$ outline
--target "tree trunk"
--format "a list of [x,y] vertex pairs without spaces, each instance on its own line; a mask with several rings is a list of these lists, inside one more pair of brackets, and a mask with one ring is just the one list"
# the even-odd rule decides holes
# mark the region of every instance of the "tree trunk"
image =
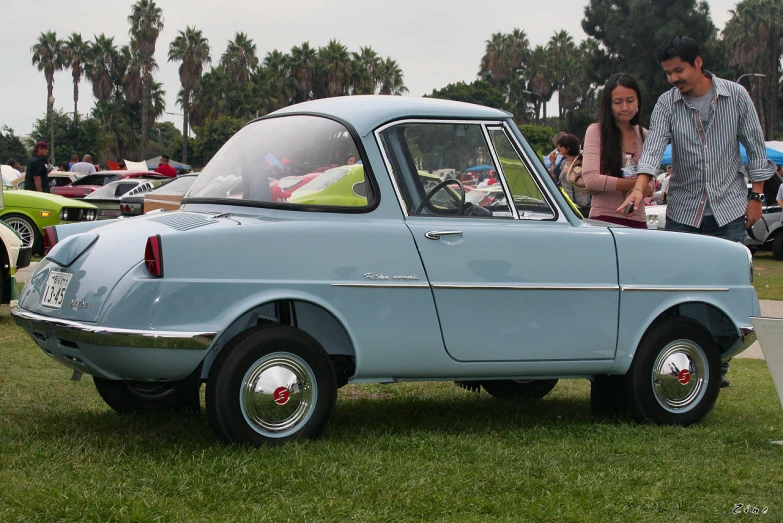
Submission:
[[78,118],[78,94],[79,96],[78,84],[75,80],[74,82],[74,120],[75,122]]
[[140,146],[141,152],[141,161],[146,161],[146,148],[148,132],[149,118],[149,64],[145,63],[143,67],[142,88],[141,124],[141,142]]
[[53,83],[47,83],[47,117],[49,125],[50,131],[50,138],[49,149],[50,163],[54,166],[54,135],[53,112],[53,105],[52,101],[53,93]]
[[189,130],[190,92],[189,90],[185,90],[183,98],[184,98],[183,111],[183,134],[182,157],[182,163],[187,164],[188,159],[187,157]]

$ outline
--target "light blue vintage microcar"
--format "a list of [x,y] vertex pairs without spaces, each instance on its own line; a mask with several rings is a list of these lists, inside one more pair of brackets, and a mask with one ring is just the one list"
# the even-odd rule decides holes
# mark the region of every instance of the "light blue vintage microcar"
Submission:
[[[321,436],[334,412],[338,388],[347,383],[447,380],[499,397],[542,398],[563,378],[591,379],[594,410],[627,413],[654,423],[688,425],[702,420],[714,406],[719,390],[721,362],[743,350],[755,339],[749,317],[760,313],[753,285],[751,256],[744,246],[713,238],[630,229],[581,219],[562,197],[507,112],[457,102],[385,96],[317,100],[286,108],[244,126],[205,167],[177,211],[152,213],[131,219],[61,226],[47,235],[55,246],[38,265],[13,316],[45,353],[78,373],[90,373],[101,396],[117,412],[199,408],[200,383],[206,382],[206,408],[211,426],[223,440],[258,445]],[[465,201],[468,188],[455,178],[433,183],[431,171],[460,173],[472,165],[491,165],[505,194],[483,207]],[[283,201],[273,201],[270,183],[284,176],[308,176],[309,180]]]

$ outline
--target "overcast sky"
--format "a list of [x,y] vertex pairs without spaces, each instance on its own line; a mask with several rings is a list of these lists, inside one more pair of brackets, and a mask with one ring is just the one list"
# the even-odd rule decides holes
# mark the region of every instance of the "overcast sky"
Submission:
[[[210,42],[213,65],[217,63],[229,40],[239,31],[247,33],[255,42],[260,60],[272,49],[287,53],[292,47],[306,41],[316,48],[335,38],[354,52],[361,46],[370,46],[380,55],[398,60],[411,96],[419,96],[458,81],[473,82],[486,42],[494,32],[510,32],[516,27],[525,30],[532,46],[546,43],[555,31],[566,29],[577,43],[585,38],[581,23],[588,0],[495,0],[491,2],[456,0],[339,0],[288,0],[284,1],[212,0],[156,0],[164,15],[164,28],[157,42],[156,59],[160,67],[155,78],[164,84],[168,112],[182,113],[175,101],[179,87],[178,62],[167,62],[168,45],[186,25],[196,26]],[[72,32],[79,32],[86,41],[103,32],[114,37],[118,47],[129,42],[127,17],[133,2],[129,0],[2,0],[4,21],[0,46],[0,125],[8,125],[19,135],[29,134],[35,119],[46,115],[46,79],[31,63],[31,49],[41,32],[52,30],[64,41]],[[57,110],[73,111],[73,85],[69,71],[55,74],[54,96]],[[720,30],[729,18],[728,10],[735,6],[735,0],[710,0],[712,20]],[[80,84],[79,110],[82,115],[91,109],[94,101],[90,82],[83,78]],[[164,115],[163,119],[173,121],[181,130],[182,116]]]

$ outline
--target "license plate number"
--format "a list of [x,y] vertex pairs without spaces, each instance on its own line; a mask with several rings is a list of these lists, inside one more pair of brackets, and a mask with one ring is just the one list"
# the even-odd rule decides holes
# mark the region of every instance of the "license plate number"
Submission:
[[72,275],[67,273],[52,271],[50,274],[46,284],[41,302],[42,306],[56,309],[60,309]]

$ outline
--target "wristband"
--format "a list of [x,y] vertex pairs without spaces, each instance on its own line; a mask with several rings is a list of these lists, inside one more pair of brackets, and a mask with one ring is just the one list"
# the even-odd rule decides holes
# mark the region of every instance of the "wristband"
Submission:
[[643,191],[639,188],[638,187],[634,187],[628,194],[630,197],[630,195],[634,190],[638,190],[644,195]]

